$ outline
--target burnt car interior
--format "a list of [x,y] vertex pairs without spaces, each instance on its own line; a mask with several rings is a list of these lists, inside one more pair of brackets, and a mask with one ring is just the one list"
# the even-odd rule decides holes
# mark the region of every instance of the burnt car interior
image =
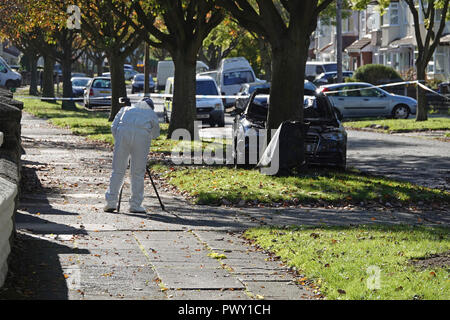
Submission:
[[[304,104],[304,122],[320,122],[324,124],[338,125],[337,118],[329,101],[324,95],[316,92],[305,89],[303,94],[306,96],[315,97],[312,103],[306,106]],[[245,108],[244,114],[248,119],[256,122],[264,126],[267,118],[268,108],[267,98],[257,97],[261,95],[270,95],[270,88],[258,88],[251,94],[246,110]]]

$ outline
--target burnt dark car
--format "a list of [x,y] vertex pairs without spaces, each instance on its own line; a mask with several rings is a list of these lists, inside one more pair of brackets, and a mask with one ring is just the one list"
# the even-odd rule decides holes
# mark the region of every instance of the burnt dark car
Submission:
[[[304,110],[304,121],[307,126],[306,138],[304,142],[306,159],[308,164],[328,166],[328,165],[342,168],[346,168],[347,134],[332,106],[327,96],[321,93],[305,89]],[[233,136],[233,156],[236,165],[256,165],[264,151],[265,138],[266,132],[265,128],[268,110],[268,99],[261,99],[261,97],[268,96],[271,90],[266,88],[264,89],[256,89],[251,95],[245,109],[242,113],[236,115],[234,120],[232,138]]]

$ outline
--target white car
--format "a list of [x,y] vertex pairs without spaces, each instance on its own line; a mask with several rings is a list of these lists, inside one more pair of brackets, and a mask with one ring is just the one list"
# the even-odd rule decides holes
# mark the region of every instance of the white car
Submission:
[[[209,124],[211,126],[219,125],[217,127],[224,127],[225,125],[224,107],[222,99],[217,96],[220,96],[218,87],[216,82],[213,78],[206,76],[196,75],[196,111],[197,109],[196,119]],[[164,104],[164,117],[166,122],[169,123],[172,109],[172,97],[166,97]],[[173,77],[169,77],[166,82],[165,93],[169,95],[173,94]],[[214,97],[207,97],[209,96],[216,96]]]
[[10,66],[7,63],[1,56],[0,59],[0,86],[6,87],[7,89],[16,88],[20,86],[21,85],[22,77],[20,74],[12,70]]
[[94,77],[88,84],[84,92],[84,97],[83,97],[85,108],[91,108],[95,106],[111,106],[111,79],[108,77]]

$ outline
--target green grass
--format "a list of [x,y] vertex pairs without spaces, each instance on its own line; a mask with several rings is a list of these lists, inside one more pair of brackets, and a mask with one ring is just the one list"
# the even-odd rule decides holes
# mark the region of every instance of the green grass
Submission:
[[389,127],[386,129],[376,129],[381,131],[394,133],[405,132],[419,131],[438,130],[450,130],[450,117],[433,117],[425,121],[420,121],[418,122],[413,119],[375,119],[371,120],[351,121],[347,121],[343,123],[346,128],[368,128],[372,125],[380,125],[383,127]]
[[421,201],[425,203],[450,203],[450,193],[435,189],[426,188],[405,182],[400,182],[386,178],[360,174],[355,171],[310,170],[306,174],[286,177],[278,177],[265,175],[256,170],[235,169],[231,167],[170,167],[163,165],[158,164],[151,166],[170,184],[187,193],[197,204],[221,204],[223,199],[233,203],[241,201],[256,201],[260,203],[289,202],[286,204],[313,203],[320,203],[341,204],[367,202],[397,203],[403,205],[413,204]]
[[[419,269],[409,263],[410,259],[424,257],[432,254],[450,251],[449,229],[424,227],[371,225],[370,226],[334,227],[316,227],[292,226],[287,228],[267,227],[248,229],[244,235],[263,248],[272,252],[290,266],[294,267],[308,279],[299,279],[301,283],[311,279],[318,287],[319,291],[329,299],[450,299],[450,269],[430,266],[425,269]],[[378,283],[370,280],[379,279]]]
[[[38,117],[47,119],[53,124],[57,126],[70,129],[74,134],[83,136],[89,139],[108,143],[114,145],[114,140],[111,131],[111,122],[108,122],[109,112],[96,112],[88,111],[78,106],[77,105],[76,110],[62,110],[60,102],[54,103],[44,102],[38,99],[21,99],[24,103],[24,110]],[[152,141],[151,151],[170,154],[173,149],[177,147],[182,147],[182,143],[166,138],[168,128],[168,124],[162,123],[160,126],[161,135]],[[191,142],[192,149],[197,148],[205,149],[206,147],[211,145],[213,141],[208,140],[199,142]],[[222,147],[229,141],[224,140]]]

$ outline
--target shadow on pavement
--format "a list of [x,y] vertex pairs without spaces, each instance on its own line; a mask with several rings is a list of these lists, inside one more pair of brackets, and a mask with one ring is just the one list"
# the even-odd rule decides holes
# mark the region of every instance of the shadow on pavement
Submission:
[[20,232],[16,236],[10,257],[8,276],[4,285],[0,291],[0,299],[31,300],[38,299],[65,300],[69,298],[69,291],[68,284],[70,279],[60,262],[59,255],[64,254],[88,254],[89,250],[82,250],[63,245],[52,240],[46,240],[44,237]]

